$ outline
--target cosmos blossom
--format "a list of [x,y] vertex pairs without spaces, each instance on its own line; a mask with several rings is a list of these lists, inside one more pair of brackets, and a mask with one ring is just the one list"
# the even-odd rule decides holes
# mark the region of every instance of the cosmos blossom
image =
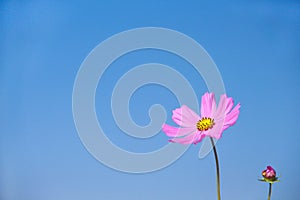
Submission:
[[180,108],[173,110],[173,114],[172,118],[175,123],[181,127],[175,127],[165,124],[162,127],[163,133],[164,131],[167,136],[171,137],[170,142],[185,144],[196,144],[200,142],[203,138],[207,136],[218,139],[222,136],[223,131],[235,124],[238,118],[240,111],[240,103],[238,103],[233,109],[234,103],[233,99],[225,94],[221,95],[220,100],[218,106],[216,105],[215,96],[213,93],[206,93],[202,96],[201,107],[201,114],[200,116],[190,109],[188,106],[184,105]]

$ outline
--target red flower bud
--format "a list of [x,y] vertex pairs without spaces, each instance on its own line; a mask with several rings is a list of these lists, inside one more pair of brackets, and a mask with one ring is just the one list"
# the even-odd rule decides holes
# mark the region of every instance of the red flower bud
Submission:
[[267,166],[267,169],[266,169],[262,171],[262,176],[266,179],[272,181],[276,179],[276,172],[271,166]]

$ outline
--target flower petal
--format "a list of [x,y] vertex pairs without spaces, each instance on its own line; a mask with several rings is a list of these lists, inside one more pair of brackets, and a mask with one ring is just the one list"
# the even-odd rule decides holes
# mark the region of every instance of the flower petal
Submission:
[[197,136],[197,134],[193,133],[190,134],[184,137],[177,138],[173,138],[169,140],[170,142],[184,144],[190,144],[194,143],[195,139]]
[[240,104],[241,103],[237,104],[233,110],[228,114],[226,116],[224,123],[226,125],[230,125],[230,126],[234,125],[238,118],[240,112],[239,107],[240,109]]
[[239,107],[240,109],[240,103],[238,103],[235,107],[230,113],[226,115],[224,122],[223,131],[225,130],[236,123],[237,120],[240,112]]
[[215,97],[213,93],[206,93],[202,96],[201,105],[201,117],[211,117],[212,113],[215,111],[216,105],[215,101]]
[[224,95],[221,95],[217,109],[215,112],[214,114],[213,112],[213,118],[216,120],[221,119],[225,117],[225,113],[227,105],[227,98],[226,94],[222,94]]
[[231,98],[227,98],[226,106],[225,113],[228,114],[231,110],[234,104],[234,102],[233,98],[229,97]]
[[234,104],[234,102],[233,98],[225,96],[227,95],[225,94],[223,95],[221,95],[221,96],[217,110],[214,114],[213,117],[215,120],[224,119],[226,116],[231,110]]
[[223,119],[220,120],[215,122],[215,124],[212,129],[209,130],[204,132],[205,135],[218,139],[220,139],[222,135],[223,131],[223,127],[224,127],[223,123]]
[[187,127],[196,127],[197,122],[200,120],[200,116],[199,116],[188,107],[185,105],[181,106],[183,107],[173,110],[173,114],[172,118],[174,122],[180,126]]
[[188,134],[192,132],[196,131],[196,127],[192,127],[184,128],[180,127],[180,128],[175,127],[165,124],[162,127],[163,133],[164,131],[166,135],[170,137],[180,137]]
[[194,142],[192,143],[196,144],[202,141],[202,139],[206,137],[206,134],[203,132],[198,131],[197,136],[194,140]]

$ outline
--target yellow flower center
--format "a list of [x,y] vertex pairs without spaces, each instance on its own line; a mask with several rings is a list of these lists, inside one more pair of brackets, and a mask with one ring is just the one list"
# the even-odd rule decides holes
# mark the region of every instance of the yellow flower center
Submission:
[[196,125],[198,130],[201,131],[206,131],[210,129],[215,125],[214,121],[215,120],[207,117],[204,117],[196,123],[198,124]]

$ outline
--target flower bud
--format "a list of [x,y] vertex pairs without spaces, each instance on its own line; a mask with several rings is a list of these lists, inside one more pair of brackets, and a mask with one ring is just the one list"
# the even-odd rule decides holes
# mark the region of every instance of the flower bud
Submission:
[[267,169],[263,170],[262,172],[262,176],[267,180],[272,181],[276,180],[276,172],[271,166],[267,166]]

